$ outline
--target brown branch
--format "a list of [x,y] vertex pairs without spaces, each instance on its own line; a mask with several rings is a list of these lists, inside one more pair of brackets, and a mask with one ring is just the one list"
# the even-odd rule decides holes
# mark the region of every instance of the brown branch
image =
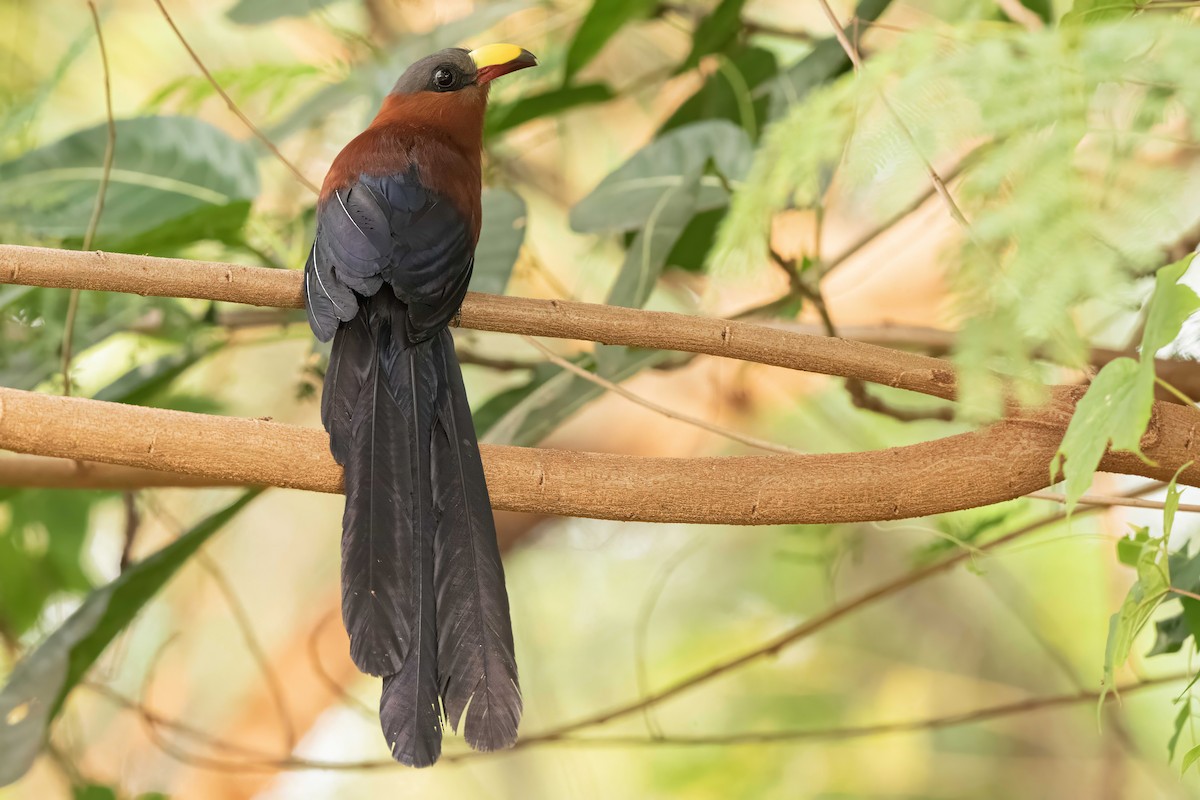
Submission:
[[1027,30],[1034,33],[1041,31],[1044,27],[1044,22],[1038,14],[1025,6],[1020,0],[995,0],[996,4],[1004,14],[1014,22],[1022,26]]
[[628,390],[623,387],[560,356],[533,337],[525,336],[525,340],[545,356],[551,363],[581,378],[636,404],[663,416],[751,447],[777,453],[796,454],[801,452],[788,446],[766,440],[723,427],[700,418],[668,408]]
[[[854,405],[859,408],[888,416],[903,422],[934,419],[933,420],[949,421],[954,419],[954,409],[949,407],[913,410],[897,408],[870,393],[861,378],[846,378],[845,387]],[[831,316],[820,285],[821,275],[810,283],[798,268],[795,260],[786,259],[772,248],[769,253],[773,261],[787,274],[793,293],[808,301],[818,313],[826,336],[840,339],[838,329]]]
[[[883,347],[914,349],[928,356],[941,357],[951,353],[957,340],[957,332],[929,327],[885,323],[873,325],[838,326],[838,334],[843,338]],[[1178,358],[1156,358],[1155,363],[1156,375],[1188,396],[1200,397],[1200,361]],[[1117,358],[1123,357],[1138,358],[1138,352],[1114,348],[1094,347],[1088,355],[1088,363],[1099,368]],[[820,335],[826,332],[823,325],[786,322],[770,323],[784,330],[811,335]],[[1172,394],[1156,386],[1156,399],[1176,402]],[[1050,354],[1038,353],[1036,357],[1045,358]]]
[[228,108],[273,155],[281,163],[306,187],[315,194],[319,193],[318,187],[305,177],[293,163],[285,157],[277,147],[247,116],[219,84],[184,36],[163,4],[162,0],[154,0],[164,18],[193,61],[216,92],[222,97]]
[[[559,744],[591,747],[602,746],[656,745],[667,746],[702,746],[756,744],[774,742],[823,741],[840,741],[890,734],[930,731],[1089,702],[1098,702],[1102,696],[1100,691],[1078,691],[1056,695],[1043,696],[941,716],[897,722],[845,727],[686,736],[669,736],[658,738],[622,736],[588,737],[568,737],[554,741]],[[1121,695],[1189,679],[1191,673],[1178,673],[1125,684],[1116,689]],[[1115,699],[1110,692],[1104,699],[1109,702]]]
[[199,476],[117,465],[35,455],[0,456],[0,487],[129,490],[147,488],[232,486],[241,484]]
[[[583,340],[608,344],[707,354],[822,374],[850,377],[948,399],[954,398],[955,384],[953,366],[945,361],[839,339],[805,335],[753,323],[558,300],[540,300],[468,293],[459,316],[460,327],[498,332]],[[219,263],[96,252],[88,253],[0,244],[0,283],[124,292],[146,295],[203,299],[284,308],[303,308],[301,272]]]
[[515,359],[491,357],[481,353],[460,347],[457,351],[457,357],[460,364],[477,366],[498,371],[530,371],[537,368],[538,362]]
[[[766,657],[772,656],[857,611],[903,591],[945,572],[975,556],[975,552],[962,550],[946,558],[902,575],[891,581],[872,588],[841,602],[810,618],[764,643],[679,680],[653,693],[646,694],[634,701],[521,740],[519,746],[545,741],[561,739],[579,730],[603,724],[635,714]],[[1033,522],[980,547],[978,551],[990,551],[1010,543],[1042,528],[1066,520],[1066,513],[1058,513]],[[1097,509],[1087,509],[1078,513],[1091,513]]]
[[[1050,464],[1082,388],[1055,387],[1045,408],[1023,412],[980,431],[906,447],[868,453],[692,459],[647,458],[495,446],[484,449],[493,496],[499,509],[615,519],[750,524],[884,520],[942,513],[1011,499],[1048,486]],[[329,456],[324,432],[259,421],[221,418],[0,390],[0,446],[15,451],[189,474],[215,480],[339,492],[342,473]],[[951,399],[955,388],[952,366],[936,359],[828,337],[815,337],[747,323],[595,305],[471,294],[463,305],[462,324],[480,329],[698,352],[875,382]],[[6,246],[0,248],[0,282],[197,297],[300,308],[301,273],[212,263]],[[1108,453],[1100,468],[1165,480],[1182,464],[1200,461],[1200,441],[1193,442],[1194,410],[1158,403],[1142,447],[1152,464],[1129,454]],[[1200,467],[1181,474],[1182,484],[1200,483]]]
[[[1098,699],[1096,691],[1035,698],[923,720],[850,727],[690,737],[573,737],[570,733],[632,714],[792,644],[866,606],[944,572],[973,556],[963,551],[849,599],[759,647],[625,707],[519,740],[517,748],[551,745],[589,746],[657,744],[710,745],[792,740],[845,739],[954,726]],[[260,752],[257,761],[211,759],[204,762],[186,753],[169,753],[196,765],[217,770],[244,771],[266,771],[303,769],[358,770],[395,768],[393,761],[325,762],[291,757],[275,760]],[[226,749],[236,747],[149,710],[146,706],[105,687],[89,685],[115,702],[140,714],[148,722],[168,727]],[[983,546],[984,550],[993,550],[1041,528],[1065,519],[1065,514],[1057,514],[1023,527]],[[1185,673],[1128,684],[1117,688],[1122,694],[1189,677]],[[487,754],[448,753],[447,762],[482,757]],[[1092,513],[1093,508],[1078,513]]]
[[255,630],[252,619],[229,579],[214,560],[202,549],[196,556],[198,562],[214,582],[223,598],[243,639],[248,652],[255,663],[267,688],[280,725],[285,750],[294,750],[297,740],[296,732],[292,721],[282,684],[272,665]]
[[[930,731],[989,721],[1023,714],[1099,701],[1101,693],[1094,691],[1077,692],[1037,697],[942,716],[888,723],[791,731],[774,731],[708,735],[658,737],[615,736],[595,737],[564,737],[560,739],[543,739],[529,744],[578,747],[685,746],[718,746],[800,741],[841,741],[891,734]],[[377,760],[354,762],[332,762],[292,757],[274,760],[264,755],[249,761],[198,757],[171,747],[162,749],[170,756],[196,767],[229,772],[262,772],[316,770],[339,771],[361,771],[400,768],[395,760]],[[87,685],[117,705],[138,714],[149,724],[175,729],[226,749],[234,749],[227,743],[212,740],[201,732],[194,731],[107,687]],[[1116,689],[1122,696],[1187,679],[1190,674],[1179,673],[1124,684]],[[497,753],[447,753],[442,758],[448,763],[490,757],[504,752]],[[1104,702],[1114,702],[1116,695],[1110,692],[1104,697]]]
[[[655,458],[493,445],[482,447],[488,482],[496,509],[620,520],[730,524],[824,523],[911,518],[982,506],[1022,496],[1050,484],[1049,464],[1058,448],[1080,390],[1057,394],[1048,406],[974,432],[909,446],[862,453],[694,458]],[[214,416],[44,395],[0,387],[0,449],[176,472],[239,483],[331,492],[341,491],[341,468],[331,459],[324,431],[258,420]],[[1185,463],[1200,463],[1200,441],[1193,441],[1196,410],[1158,403],[1142,445],[1149,462],[1127,453],[1108,453],[1101,462],[1101,470],[1167,480]],[[1200,467],[1190,466],[1179,475],[1181,484],[1200,485]]]
[[[124,573],[132,563],[133,548],[137,539],[141,523],[141,515],[138,505],[138,496],[136,491],[128,490],[123,492],[122,498],[125,514],[125,522],[121,553],[119,559],[119,572]],[[69,464],[78,464],[81,462],[63,462]]]

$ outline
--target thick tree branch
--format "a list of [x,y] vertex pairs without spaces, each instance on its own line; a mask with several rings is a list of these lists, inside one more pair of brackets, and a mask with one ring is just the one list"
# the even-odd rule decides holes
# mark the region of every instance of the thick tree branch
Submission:
[[[888,385],[946,399],[954,397],[955,382],[953,366],[941,360],[840,339],[806,335],[751,323],[575,302],[507,297],[468,293],[458,321],[464,328],[707,354]],[[0,244],[0,283],[124,292],[146,295],[205,299],[284,308],[303,308],[301,272],[228,264],[95,252],[86,253]]]
[[[1049,404],[1038,410],[1013,410],[1013,416],[981,430],[918,445],[866,453],[685,459],[653,458],[495,446],[483,448],[489,483],[497,509],[625,520],[738,524],[821,523],[909,518],[981,506],[1022,496],[1050,484],[1049,466],[1083,387],[1053,387]],[[325,432],[262,421],[224,418],[0,390],[0,449],[185,474],[205,479],[333,492],[341,491],[341,471],[329,456]],[[941,360],[840,339],[807,335],[746,323],[598,305],[471,294],[462,308],[461,324],[478,329],[696,352],[875,382],[952,400],[955,389],[953,367]],[[0,282],[211,299],[290,308],[302,306],[301,273],[214,263],[0,245]],[[1165,480],[1186,462],[1200,463],[1200,439],[1192,434],[1200,422],[1196,409],[1158,403],[1142,446],[1150,464],[1130,454],[1108,453],[1101,469]],[[1200,467],[1191,467],[1180,476],[1182,484],[1200,484]]]
[[36,455],[0,456],[0,487],[92,489],[109,490],[133,490],[146,488],[231,486],[240,484],[199,476],[110,464]]
[[[1049,464],[1060,443],[1078,391],[1057,393],[1048,406],[974,432],[910,446],[863,453],[695,458],[654,458],[492,445],[482,447],[489,488],[496,509],[605,519],[728,524],[826,523],[911,518],[981,506],[1012,499],[1046,487],[1050,483]],[[174,472],[231,482],[330,492],[341,491],[341,470],[330,456],[325,432],[267,421],[213,416],[46,395],[0,388],[0,449]],[[1159,403],[1142,446],[1152,464],[1126,453],[1106,454],[1100,469],[1166,480],[1185,462],[1200,463],[1200,415],[1193,409]],[[1200,485],[1200,466],[1183,471],[1180,483]]]

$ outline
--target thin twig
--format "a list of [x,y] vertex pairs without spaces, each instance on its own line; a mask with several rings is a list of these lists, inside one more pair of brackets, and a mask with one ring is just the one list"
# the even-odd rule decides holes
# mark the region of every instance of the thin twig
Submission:
[[[1100,692],[1086,691],[1039,697],[942,716],[900,722],[796,731],[773,731],[682,737],[576,737],[569,734],[640,710],[733,668],[722,664],[635,705],[519,740],[517,748],[551,745],[586,747],[659,745],[664,746],[710,746],[795,741],[833,741],[952,727],[1097,700]],[[168,755],[195,766],[229,772],[269,772],[283,770],[326,770],[353,771],[396,768],[395,761],[325,762],[292,756],[273,760],[267,754],[227,742],[147,709],[145,702],[134,701],[107,687],[84,683],[120,705],[140,714],[150,727],[161,725],[186,733],[214,747],[239,752],[254,761],[236,761],[203,757],[181,751],[153,731],[152,736]],[[968,553],[959,553],[940,562],[918,570],[835,607],[792,631],[790,640],[781,637],[735,660],[739,666],[771,653],[860,608],[945,571],[970,557]],[[1065,518],[1065,514],[1057,514],[1022,528],[985,545],[983,549],[993,549]],[[1118,688],[1121,695],[1190,677],[1185,673],[1130,683]],[[443,760],[454,761],[487,757],[486,753],[448,753]]]
[[995,0],[997,6],[1014,22],[1022,26],[1031,32],[1040,32],[1044,27],[1044,22],[1038,14],[1027,7],[1019,0]]
[[[883,92],[879,90],[878,95],[886,110],[905,136],[915,154],[919,159],[936,192],[943,201],[951,215],[964,230],[969,231],[970,225],[961,209],[950,194],[945,181],[922,152],[915,136]],[[852,64],[856,73],[861,72],[863,65],[862,59],[856,47],[851,43],[827,0],[817,0],[833,28],[836,38]]]
[[[98,11],[93,0],[87,0],[96,33],[101,59],[107,123],[106,143],[101,177],[92,211],[81,248],[86,251],[91,249],[103,209],[115,156],[116,128],[112,102],[111,81],[107,53]],[[80,299],[80,290],[75,289],[70,292],[65,318],[62,347],[61,369],[63,381],[63,394],[69,396],[72,390],[70,367],[73,355],[73,337]]]
[[484,355],[475,351],[459,347],[457,351],[457,357],[460,364],[479,366],[498,371],[512,371],[533,370],[538,366],[536,362],[507,358],[498,358]]
[[209,575],[223,597],[243,638],[248,651],[258,667],[276,710],[278,719],[284,738],[284,749],[289,752],[295,748],[297,737],[287,706],[282,684],[258,638],[250,616],[227,577],[213,559],[201,550],[195,557],[199,564]]
[[[683,563],[700,549],[702,541],[693,539],[676,551],[659,569],[655,579],[641,602],[634,633],[634,659],[638,693],[643,696],[650,694],[646,652],[648,648],[649,628],[653,614],[670,578]],[[645,722],[652,735],[656,737],[663,735],[653,713],[653,707],[648,707],[643,710]]]
[[146,723],[170,729],[215,749],[239,754],[249,758],[270,759],[272,754],[222,739],[197,727],[149,709],[144,703],[127,696],[105,684],[84,679],[79,686],[94,692],[117,705],[138,714]]
[[132,562],[132,553],[141,522],[141,517],[137,501],[137,491],[130,490],[122,493],[122,498],[126,517],[123,543],[119,563],[119,571],[123,574]]
[[[945,715],[905,721],[867,725],[709,735],[654,737],[622,736],[565,737],[531,742],[527,746],[560,746],[590,748],[609,747],[623,748],[652,746],[671,747],[724,746],[807,741],[843,741],[883,735],[932,731],[1097,701],[1101,696],[1099,691],[1079,691],[1038,697]],[[170,757],[196,767],[229,773],[321,770],[349,772],[401,768],[394,760],[367,760],[355,762],[332,762],[295,757],[276,759],[211,737],[147,709],[142,705],[106,687],[89,685],[114,703],[137,713],[149,724],[187,731],[214,747],[240,751],[255,760],[238,761],[205,757],[185,752],[167,742],[154,730],[151,737]],[[1116,688],[1121,696],[1187,679],[1191,674],[1183,672],[1128,683]],[[473,760],[503,755],[504,751],[448,754],[441,759],[446,762]],[[1110,703],[1118,696],[1110,691],[1104,699]],[[530,740],[521,740],[517,746],[522,746]]]
[[363,713],[371,719],[375,719],[378,715],[377,711],[371,708],[348,692],[334,677],[326,668],[321,658],[318,640],[322,631],[336,616],[336,612],[332,611],[323,617],[314,627],[310,633],[306,644],[309,661],[319,679],[334,694],[340,698],[343,704]]
[[306,187],[315,194],[319,194],[319,188],[301,173],[295,165],[285,157],[275,144],[254,124],[219,84],[191,46],[178,27],[161,0],[154,0],[164,18],[193,61],[213,88],[224,100],[228,108],[273,155],[282,164]]
[[[954,410],[949,407],[913,410],[897,408],[869,392],[864,382],[856,378],[847,378],[844,384],[855,407],[892,417],[903,422],[926,420],[950,421],[954,419]],[[794,260],[785,258],[772,248],[769,252],[772,259],[788,276],[793,293],[808,301],[818,313],[827,336],[834,338],[841,338],[827,306],[820,285],[820,280],[829,270],[823,271],[815,281],[808,281],[801,273]]]
[[734,431],[696,417],[669,409],[632,392],[613,382],[579,366],[558,355],[542,343],[530,336],[523,336],[526,342],[540,351],[553,364],[645,408],[667,417],[749,446],[773,452],[788,454],[798,454],[802,452],[781,444],[774,443]]
[[[690,736],[671,736],[658,738],[619,736],[593,737],[570,737],[559,739],[555,743],[590,747],[603,746],[659,745],[664,746],[700,746],[756,744],[776,742],[815,741],[840,741],[890,734],[929,731],[986,721],[1053,708],[1099,701],[1100,691],[1089,690],[1033,698],[941,716],[898,722],[846,727],[790,731],[776,731]],[[1117,688],[1122,694],[1160,686],[1190,678],[1190,673],[1183,672],[1130,683]],[[1104,699],[1111,702],[1114,698],[1111,692]]]
[[[604,724],[637,713],[763,658],[774,655],[846,616],[949,570],[974,556],[974,552],[960,551],[942,560],[905,574],[894,580],[859,594],[836,605],[762,644],[704,670],[677,681],[665,688],[618,707],[521,739],[519,746],[563,738],[579,730]],[[1066,513],[1057,513],[1022,527],[980,547],[984,551],[994,550],[1049,525],[1064,521],[1067,517]],[[1086,514],[1095,509],[1087,509],[1075,515]]]
[[[1163,501],[1149,500],[1102,494],[1085,494],[1074,502],[1084,505],[1115,507],[1126,507],[1148,509],[1164,509],[1167,504]],[[1048,491],[1038,491],[1026,495],[1027,497],[1061,503],[1067,503],[1067,496],[1063,493]],[[1200,513],[1200,504],[1189,504],[1179,503],[1176,510],[1180,512]]]

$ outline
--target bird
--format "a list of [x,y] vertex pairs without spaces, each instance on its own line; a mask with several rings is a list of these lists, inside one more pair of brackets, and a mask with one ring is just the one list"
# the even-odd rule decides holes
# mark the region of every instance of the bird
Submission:
[[481,226],[482,133],[489,88],[495,78],[538,64],[531,52],[512,44],[492,44],[472,50],[451,47],[416,61],[402,73],[371,123],[336,155],[320,190],[313,243],[303,272],[308,324],[319,341],[332,343],[321,397],[321,416],[334,458],[344,469],[345,504],[341,544],[342,613],[353,661],[360,671],[383,679],[378,717],[393,758],[411,767],[426,767],[440,758],[444,726],[459,730],[473,749],[487,751],[513,746],[523,708],[506,587],[478,442],[450,328],[468,288]]

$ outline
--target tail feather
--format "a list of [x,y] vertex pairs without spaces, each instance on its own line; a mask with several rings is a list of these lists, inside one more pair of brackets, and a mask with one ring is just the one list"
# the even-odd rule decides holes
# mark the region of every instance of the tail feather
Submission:
[[[380,707],[380,719],[385,738],[395,759],[411,767],[431,766],[440,757],[442,738],[442,716],[439,703],[436,623],[432,529],[427,524],[416,539],[406,564],[411,570],[413,584],[416,589],[415,616],[416,623],[410,648],[398,673],[384,678]],[[428,480],[413,484],[424,489],[425,498],[416,507],[430,513],[428,505]],[[414,461],[414,472],[428,469],[428,460]],[[427,460],[427,447],[423,452]]]
[[465,740],[477,750],[494,750],[514,743],[522,708],[504,578],[478,446],[450,331],[443,330],[430,339],[414,343],[406,326],[406,305],[388,292],[361,299],[360,315],[338,327],[322,400],[322,419],[330,433],[332,452],[345,469],[346,502],[342,548],[343,618],[351,640],[351,658],[362,671],[384,677],[380,708],[380,722],[394,758],[417,768],[435,763],[441,752],[443,708],[452,728],[462,722]]
[[420,450],[408,370],[400,367],[404,351],[394,339],[391,308],[386,296],[377,295],[365,301],[359,317],[338,329],[325,390],[332,452],[341,459],[345,469],[346,504],[343,519],[342,558],[342,617],[350,638],[352,661],[365,673],[383,676],[399,672],[415,633],[419,604],[417,581],[411,568],[412,555],[420,540],[419,503],[413,493],[416,455]]
[[352,441],[356,406],[360,398],[364,384],[372,377],[372,371],[378,359],[366,314],[361,314],[349,322],[341,325],[334,337],[321,400],[321,417],[323,425],[330,434],[331,451],[338,464],[344,464],[348,458]]
[[478,750],[496,750],[514,744],[522,709],[507,595],[492,513],[471,415],[450,332],[444,330],[433,344],[442,379],[432,443],[432,487],[437,526],[434,542],[434,573],[437,589],[438,669],[444,706],[450,726],[456,730],[465,712],[463,731],[468,744]]

